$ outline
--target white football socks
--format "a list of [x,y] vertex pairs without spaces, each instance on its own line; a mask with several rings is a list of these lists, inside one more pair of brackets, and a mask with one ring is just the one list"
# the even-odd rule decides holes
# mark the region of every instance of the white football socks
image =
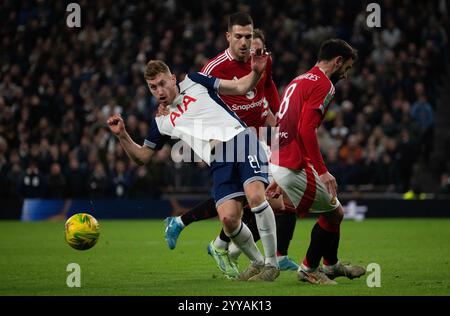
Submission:
[[263,246],[265,255],[265,264],[269,264],[278,267],[278,262],[276,256],[277,242],[275,217],[272,209],[268,202],[269,201],[265,201],[258,206],[250,209],[255,215],[258,229]]
[[219,237],[221,236],[217,236],[213,243],[213,244],[216,248],[224,250],[228,249],[228,242],[224,241]]
[[241,251],[234,243],[230,243],[228,248],[229,252],[229,255],[230,259],[235,260],[237,260],[239,256],[242,252]]
[[249,258],[253,265],[259,265],[264,264],[264,258],[255,243],[252,234],[250,230],[245,223],[241,222],[241,225],[234,231],[230,234],[227,233],[227,235],[240,250]]

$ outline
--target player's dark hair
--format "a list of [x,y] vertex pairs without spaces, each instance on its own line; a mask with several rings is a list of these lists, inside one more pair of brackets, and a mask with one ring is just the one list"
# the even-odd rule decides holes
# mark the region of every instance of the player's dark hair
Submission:
[[253,39],[257,39],[258,37],[262,42],[264,46],[265,44],[265,36],[262,30],[258,28],[255,28],[253,31]]
[[157,60],[152,60],[147,63],[144,75],[145,80],[151,80],[155,78],[158,74],[163,73],[170,73],[170,69],[169,68],[163,61]]
[[246,13],[240,12],[239,12],[231,14],[228,18],[228,30],[231,31],[231,30],[234,25],[238,25],[243,26],[252,25],[253,27],[253,21],[250,15]]
[[331,39],[322,43],[319,52],[318,57],[318,61],[323,61],[321,60],[327,61],[331,60],[336,57],[343,56],[344,62],[350,59],[356,60],[357,56],[357,50],[351,47],[346,41],[339,39]]

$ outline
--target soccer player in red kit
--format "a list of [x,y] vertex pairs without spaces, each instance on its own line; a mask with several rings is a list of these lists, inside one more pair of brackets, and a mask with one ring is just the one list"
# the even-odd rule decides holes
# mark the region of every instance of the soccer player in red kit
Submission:
[[[351,279],[362,276],[366,270],[362,267],[340,263],[337,256],[340,236],[340,224],[343,218],[343,209],[337,197],[337,184],[335,179],[327,170],[319,147],[316,131],[322,122],[335,92],[334,84],[338,81],[347,77],[347,73],[352,67],[354,61],[357,57],[357,52],[345,41],[338,39],[333,39],[324,42],[320,48],[317,64],[306,73],[295,78],[285,89],[277,118],[279,129],[279,149],[272,148],[271,169],[274,180],[267,190],[268,197],[275,197],[282,192],[286,203],[293,205],[302,217],[308,212],[319,214],[318,220],[311,233],[311,241],[305,257],[298,271],[299,280],[317,284],[335,284],[334,277],[345,276]],[[323,266],[319,270],[319,264],[323,257]]]
[[[277,89],[272,77],[272,60],[269,56],[264,74],[255,88],[250,92],[242,96],[232,96],[226,95],[220,96],[223,100],[247,125],[258,129],[265,126],[268,118],[275,124],[275,120],[272,115],[278,112],[280,101]],[[247,44],[245,49],[238,47],[232,50],[231,46],[241,45],[240,38],[246,35],[248,40],[252,41],[252,36],[255,41],[259,40],[264,48],[265,44],[265,39],[263,33],[258,29],[253,30],[249,23],[248,30],[239,30],[246,27],[236,24],[231,26],[231,31],[229,34],[230,47],[220,54],[211,60],[202,68],[201,72],[207,75],[216,76],[220,75],[229,80],[236,80],[248,74],[251,70],[249,55],[250,45]],[[239,15],[247,16],[240,12]],[[236,54],[243,54],[235,57]]]
[[[255,48],[264,48],[265,40],[263,33],[259,30],[253,30],[253,23],[251,17],[244,13],[234,13],[229,18],[227,37],[230,45],[226,50],[211,60],[202,68],[202,72],[207,75],[217,76],[225,79],[236,80],[249,73],[251,69],[249,56],[250,44]],[[270,57],[267,63],[266,70],[256,87],[245,95],[241,96],[221,96],[225,103],[249,126],[254,127],[257,131],[266,125],[275,125],[275,119],[272,113],[277,113],[280,102],[278,92],[272,78],[272,61]],[[166,239],[170,249],[175,248],[177,239],[181,230],[192,222],[217,216],[214,203],[211,199],[201,203],[191,210],[178,217],[170,217],[166,219]],[[277,254],[280,270],[298,270],[298,265],[287,257],[287,250],[295,228],[296,218],[295,213],[282,213],[278,211],[275,215],[277,224]],[[208,252],[214,257],[219,267],[226,275],[231,276],[238,270],[234,263],[240,252],[232,243],[228,248],[230,240],[223,231],[208,247]],[[244,213],[243,221],[247,223],[256,240],[260,238],[254,216],[248,208]],[[282,209],[282,204],[271,201],[272,207],[276,210]],[[228,253],[232,260],[228,259]]]

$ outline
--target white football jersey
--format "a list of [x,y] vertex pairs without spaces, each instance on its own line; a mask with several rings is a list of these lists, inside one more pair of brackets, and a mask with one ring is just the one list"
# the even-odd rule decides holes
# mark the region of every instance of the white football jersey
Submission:
[[199,73],[190,73],[179,85],[180,93],[169,106],[170,113],[168,115],[156,117],[152,122],[149,134],[144,143],[144,145],[156,150],[161,149],[164,144],[170,137],[180,139],[187,143],[200,158],[209,164],[211,159],[212,141],[226,142],[245,130],[247,127],[227,105],[222,101],[217,93],[220,81],[219,79]]

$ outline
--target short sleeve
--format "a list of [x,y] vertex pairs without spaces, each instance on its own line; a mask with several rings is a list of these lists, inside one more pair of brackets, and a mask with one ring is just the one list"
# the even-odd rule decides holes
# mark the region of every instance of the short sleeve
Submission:
[[311,90],[308,104],[310,109],[320,110],[321,114],[324,114],[331,101],[334,96],[335,89],[331,82],[323,81],[313,85]]
[[148,135],[144,141],[144,146],[146,146],[154,150],[160,150],[163,146],[170,138],[170,137],[166,135],[162,135],[159,130],[157,123],[155,119],[153,119],[152,124],[151,122],[150,129]]
[[206,75],[202,73],[198,72],[194,73],[192,73],[188,74],[188,78],[193,81],[204,86],[205,87],[213,90],[218,91],[220,81],[219,79],[212,76]]

